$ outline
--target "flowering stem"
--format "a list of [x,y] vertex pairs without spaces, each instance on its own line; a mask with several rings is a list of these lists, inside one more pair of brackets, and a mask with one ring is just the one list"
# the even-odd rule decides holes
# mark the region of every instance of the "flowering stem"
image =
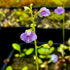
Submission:
[[[63,44],[65,44],[65,11],[63,14]],[[62,57],[64,57],[64,50],[63,48]],[[63,8],[65,8],[65,5],[63,5]],[[63,46],[64,48],[64,45]]]
[[63,44],[65,44],[65,20],[64,22],[65,18],[65,12],[63,15]]
[[37,70],[39,70],[38,63],[37,51],[37,44],[36,39],[34,42],[35,46],[35,50],[36,60],[36,64]]
[[[65,44],[65,21],[64,23],[65,17],[65,13],[63,13],[63,44]],[[64,50],[63,48],[62,57],[64,57]],[[63,46],[64,48],[64,45]]]
[[[36,64],[37,70],[39,70],[38,61],[37,50],[37,43],[35,39],[34,43],[35,47],[35,51],[36,59]],[[33,16],[32,7],[33,6],[30,6],[30,10],[32,19],[33,27],[32,26],[34,33],[36,33],[35,29],[35,25],[34,18],[36,17]]]

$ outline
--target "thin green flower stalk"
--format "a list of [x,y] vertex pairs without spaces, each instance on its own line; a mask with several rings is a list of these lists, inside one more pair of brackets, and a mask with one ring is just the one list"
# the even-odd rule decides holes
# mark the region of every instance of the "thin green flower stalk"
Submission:
[[[36,31],[35,27],[35,24],[34,17],[32,9],[32,4],[30,4],[30,9],[32,21],[33,26],[32,27],[32,28],[34,32],[35,33],[36,33],[35,29]],[[35,51],[36,59],[36,66],[37,70],[39,70],[38,61],[37,49],[37,43],[35,39],[34,43],[35,47]]]
[[[58,7],[54,10],[56,14],[60,15],[63,14],[63,26],[62,30],[63,40],[63,47],[64,49],[65,39],[65,8],[64,10],[65,6],[61,7]],[[64,57],[64,50],[63,48],[62,57]]]
[[[63,35],[63,47],[64,49],[65,39],[65,11],[63,14],[63,33],[62,31]],[[63,48],[62,57],[63,59],[64,57],[64,50]],[[63,8],[65,9],[65,4],[63,4]]]
[[[63,44],[65,44],[65,11],[63,14]],[[65,8],[65,3],[63,6],[64,10]]]
[[[51,14],[49,10],[50,9],[45,8],[47,7],[43,7],[34,15],[33,16],[32,5],[31,3],[30,5],[30,9],[32,20],[32,26],[31,26],[35,34],[36,34],[35,23],[34,18],[35,20],[36,15],[39,15],[41,17],[45,17],[50,15]],[[36,39],[34,42],[35,46],[35,50],[36,60],[36,64],[37,70],[39,70],[38,61],[37,49],[38,51],[37,47],[38,49]]]
[[65,12],[63,15],[63,44],[65,44]]
[[[65,11],[63,14],[63,44],[65,44]],[[62,57],[64,58],[64,51],[63,49]],[[65,9],[65,5],[63,5],[64,10]],[[63,45],[63,47],[64,47],[64,46]]]

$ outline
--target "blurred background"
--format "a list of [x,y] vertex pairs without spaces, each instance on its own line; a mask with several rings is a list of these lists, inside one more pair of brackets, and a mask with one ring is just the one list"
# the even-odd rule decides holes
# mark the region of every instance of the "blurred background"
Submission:
[[34,7],[46,6],[51,7],[52,6],[56,6],[60,5],[60,6],[64,4],[66,4],[64,5],[69,7],[70,5],[70,0],[56,0],[58,1],[54,0],[0,0],[0,6],[3,7],[19,7],[23,6],[27,5],[26,6],[31,4],[29,3],[33,3],[34,5]]

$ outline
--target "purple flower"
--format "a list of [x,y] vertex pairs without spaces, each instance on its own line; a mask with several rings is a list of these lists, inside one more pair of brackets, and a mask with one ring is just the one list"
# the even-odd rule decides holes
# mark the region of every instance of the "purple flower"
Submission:
[[25,30],[25,32],[20,35],[20,39],[25,42],[27,43],[31,43],[33,41],[37,39],[37,35],[31,30]]
[[57,14],[60,15],[66,11],[62,8],[64,7],[58,7],[53,11]]
[[51,14],[49,10],[50,9],[45,8],[47,7],[42,7],[40,10],[40,11],[39,15],[42,16],[44,16],[45,17],[50,15]]
[[52,63],[56,63],[58,60],[58,56],[56,54],[52,54],[51,56],[51,60],[54,62]]

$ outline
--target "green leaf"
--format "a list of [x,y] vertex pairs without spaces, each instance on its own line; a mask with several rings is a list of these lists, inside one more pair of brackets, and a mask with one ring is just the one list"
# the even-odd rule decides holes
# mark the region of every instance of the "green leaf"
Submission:
[[48,63],[51,63],[52,62],[51,58],[49,61],[48,59]]
[[44,45],[40,45],[43,46],[45,48],[49,48],[51,47],[47,44],[42,44]]
[[39,48],[38,51],[39,54],[47,55],[49,51],[48,49],[41,47],[43,48]]
[[36,26],[36,24],[31,24],[30,27]]
[[63,49],[66,49],[64,50],[68,49],[68,46],[65,46],[65,44]]
[[[40,64],[44,62],[39,58],[38,57],[38,63]],[[36,56],[32,56],[34,57],[34,60],[36,60]]]
[[17,11],[16,10],[16,15],[19,16],[21,15],[21,12]]
[[50,54],[54,51],[55,48],[54,47],[48,48],[50,49],[44,48],[43,47],[38,49],[38,53],[41,54],[45,55]]
[[26,54],[22,53],[21,52],[20,57],[24,57],[25,55]]
[[44,55],[39,55],[39,57],[43,59],[47,57]]
[[38,57],[38,63],[40,64],[44,62],[39,58]]
[[44,63],[42,63],[41,66],[41,68],[45,68],[46,64]]
[[20,55],[19,54],[15,54],[15,57],[19,57]]
[[63,14],[59,15],[55,13],[52,13],[54,14],[50,14],[52,15],[48,18],[52,20],[53,19],[59,21],[61,21],[63,18],[64,17]]
[[24,70],[28,70],[28,68],[29,67],[25,66],[21,69]]
[[23,48],[23,52],[26,52],[27,51],[26,47],[24,50]]
[[58,48],[57,51],[61,53],[63,53],[64,52],[63,47],[65,45],[61,44]]
[[65,56],[65,59],[68,59],[70,56]]
[[24,19],[21,15],[19,18],[20,21],[24,21]]
[[48,51],[49,54],[53,52],[55,49],[56,48],[52,47],[49,49],[49,53]]
[[30,48],[24,53],[27,55],[29,55],[33,53],[34,49],[35,48]]
[[68,47],[69,49],[70,52],[70,46]]
[[51,40],[48,41],[49,46],[52,46],[53,45],[53,41]]
[[61,53],[63,52],[63,48],[59,47],[58,47],[57,51]]
[[70,39],[69,37],[67,44],[70,46]]
[[47,58],[51,58],[51,55],[47,55]]
[[5,69],[8,70],[13,70],[11,66],[9,66]]
[[14,49],[20,52],[21,51],[20,46],[19,44],[15,43],[13,43],[12,46]]

